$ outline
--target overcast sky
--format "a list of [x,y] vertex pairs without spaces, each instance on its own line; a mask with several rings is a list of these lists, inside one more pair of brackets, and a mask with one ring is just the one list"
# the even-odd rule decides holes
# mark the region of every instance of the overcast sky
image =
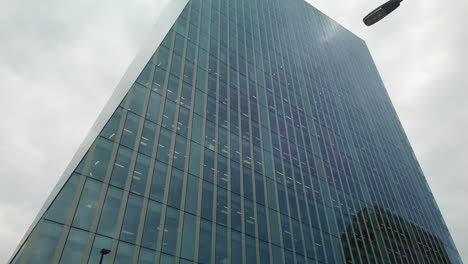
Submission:
[[[2,112],[0,131],[0,262],[7,261],[47,197],[141,45],[154,22],[154,14],[158,11],[157,0],[99,0],[44,0],[40,1],[24,0],[0,0],[0,102]],[[389,93],[463,259],[468,262],[468,210],[467,206],[468,190],[468,108],[466,102],[468,95],[467,67],[468,55],[468,0],[433,1],[413,0],[404,1],[399,9],[379,23],[369,28],[362,25],[362,17],[384,1],[378,0],[308,0],[315,6],[365,40],[369,47]]]

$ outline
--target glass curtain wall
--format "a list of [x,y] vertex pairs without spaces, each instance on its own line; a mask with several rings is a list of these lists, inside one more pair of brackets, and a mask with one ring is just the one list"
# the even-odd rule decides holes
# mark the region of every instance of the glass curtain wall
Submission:
[[462,263],[364,42],[353,34],[302,0],[191,0],[81,162],[15,257],[12,263],[97,263],[102,247],[113,250],[103,260],[107,263]]

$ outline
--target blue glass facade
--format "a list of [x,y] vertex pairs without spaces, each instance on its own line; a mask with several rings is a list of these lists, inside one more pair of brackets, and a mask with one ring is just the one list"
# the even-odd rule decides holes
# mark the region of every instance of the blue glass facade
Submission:
[[113,250],[104,259],[104,263],[462,263],[460,258],[364,42],[360,39],[302,0],[191,0],[75,170],[14,257],[11,263],[98,263],[102,247]]

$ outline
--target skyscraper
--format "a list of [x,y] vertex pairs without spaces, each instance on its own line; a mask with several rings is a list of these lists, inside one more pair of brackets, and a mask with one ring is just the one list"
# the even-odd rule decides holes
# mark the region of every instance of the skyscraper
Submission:
[[364,42],[302,0],[173,0],[164,2],[163,11],[148,42],[117,88],[111,99],[12,258],[11,263],[98,263],[101,249],[110,249],[111,253],[104,257],[104,263],[422,263],[462,263]]

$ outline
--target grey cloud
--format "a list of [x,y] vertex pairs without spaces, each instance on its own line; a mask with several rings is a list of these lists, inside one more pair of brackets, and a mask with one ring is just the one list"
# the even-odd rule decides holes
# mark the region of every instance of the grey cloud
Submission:
[[29,226],[61,174],[131,61],[153,23],[155,13],[159,12],[156,1],[62,1],[48,0],[38,2],[21,0],[4,2],[0,11],[0,34],[2,38],[0,45],[0,105],[2,105],[2,122],[0,132],[0,172],[2,183],[0,187],[0,262],[8,260],[19,241]]

